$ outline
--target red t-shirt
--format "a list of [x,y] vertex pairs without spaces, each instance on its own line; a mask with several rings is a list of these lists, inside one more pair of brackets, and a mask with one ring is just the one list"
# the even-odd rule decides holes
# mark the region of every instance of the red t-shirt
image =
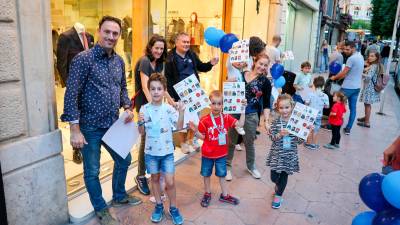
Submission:
[[202,146],[202,156],[206,158],[211,158],[213,159],[222,157],[227,155],[228,149],[227,145],[219,145],[218,140],[219,130],[223,130],[226,136],[226,141],[228,144],[228,129],[234,127],[237,120],[230,115],[226,115],[222,114],[224,121],[224,127],[222,128],[221,124],[221,120],[220,116],[214,118],[216,124],[218,129],[215,128],[211,119],[211,116],[209,115],[202,117],[200,121],[198,126],[198,130],[201,134],[206,135]]
[[336,102],[333,106],[331,110],[331,112],[336,113],[336,115],[335,116],[331,115],[330,114],[328,120],[329,124],[337,126],[341,126],[343,123],[343,117],[346,111],[346,108],[344,103],[342,103]]

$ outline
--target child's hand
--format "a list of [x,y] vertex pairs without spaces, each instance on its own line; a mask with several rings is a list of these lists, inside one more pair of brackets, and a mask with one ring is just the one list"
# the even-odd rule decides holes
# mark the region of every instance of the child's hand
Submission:
[[186,107],[185,106],[183,103],[184,102],[179,101],[178,103],[177,101],[177,107],[176,108],[180,113],[184,113]]
[[193,121],[189,121],[189,127],[192,131],[197,132],[198,130],[198,126],[196,124],[195,125]]
[[144,113],[142,112],[139,113],[138,122],[144,122]]
[[310,130],[311,132],[314,131],[315,127],[314,125],[310,125]]
[[286,129],[282,129],[279,133],[282,137],[285,136],[289,135],[289,133]]
[[247,99],[244,98],[241,102],[242,104],[242,106],[246,107],[247,105]]

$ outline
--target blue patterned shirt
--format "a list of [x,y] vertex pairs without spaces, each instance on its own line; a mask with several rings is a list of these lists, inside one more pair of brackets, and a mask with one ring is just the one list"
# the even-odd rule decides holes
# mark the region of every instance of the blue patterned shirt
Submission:
[[125,66],[122,58],[114,52],[109,57],[103,48],[97,43],[93,48],[78,54],[71,62],[67,86],[64,99],[64,113],[61,117],[61,121],[68,122],[79,120],[80,125],[88,126],[98,128],[108,128],[118,119],[119,113],[119,109],[123,106],[130,106],[130,100],[128,97],[126,80],[125,75]]

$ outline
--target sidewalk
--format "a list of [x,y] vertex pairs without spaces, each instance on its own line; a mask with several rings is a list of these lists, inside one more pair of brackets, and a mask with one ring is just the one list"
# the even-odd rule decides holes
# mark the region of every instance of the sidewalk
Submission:
[[[240,197],[241,202],[237,207],[218,202],[219,186],[216,177],[212,178],[212,199],[211,204],[207,209],[200,206],[200,202],[203,192],[202,178],[199,173],[200,169],[200,154],[196,154],[181,164],[177,166],[176,178],[178,205],[185,220],[184,224],[235,225],[247,224],[278,225],[349,225],[355,215],[367,209],[358,196],[358,184],[361,178],[372,172],[380,172],[381,166],[382,152],[400,132],[400,106],[399,99],[393,89],[393,85],[388,85],[386,92],[386,99],[384,111],[387,115],[382,117],[376,114],[379,109],[379,104],[373,105],[373,111],[370,129],[364,128],[354,125],[350,136],[342,135],[341,149],[335,151],[327,150],[322,148],[318,151],[310,151],[299,145],[300,167],[300,173],[290,176],[287,188],[284,194],[284,201],[281,209],[276,210],[271,208],[273,185],[269,178],[270,174],[269,170],[265,165],[265,158],[271,142],[265,133],[261,134],[256,141],[256,164],[263,176],[259,181],[251,177],[245,168],[245,151],[235,152],[233,171],[234,178],[229,184],[229,190],[234,195]],[[135,207],[112,209],[113,214],[125,225],[132,224],[138,225],[151,224],[150,215],[154,207],[147,197],[143,197],[144,203]],[[330,132],[321,128],[320,137],[320,145],[330,141]],[[359,103],[357,117],[363,115],[364,111],[363,105]],[[173,224],[168,216],[161,224]],[[87,225],[98,224],[94,217]],[[136,191],[134,195],[141,195]]]

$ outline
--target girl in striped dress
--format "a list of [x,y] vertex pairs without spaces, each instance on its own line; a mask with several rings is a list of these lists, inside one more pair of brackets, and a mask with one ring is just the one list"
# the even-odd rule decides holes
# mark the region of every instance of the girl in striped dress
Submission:
[[272,122],[271,127],[270,137],[272,141],[271,149],[266,160],[266,165],[271,168],[271,179],[276,185],[274,199],[271,207],[277,209],[281,207],[283,193],[287,184],[288,179],[288,175],[291,175],[295,172],[299,172],[299,163],[297,145],[301,144],[303,140],[291,134],[285,129],[294,107],[294,103],[290,95],[286,94],[282,94],[277,98],[276,109],[278,111],[279,117]]

